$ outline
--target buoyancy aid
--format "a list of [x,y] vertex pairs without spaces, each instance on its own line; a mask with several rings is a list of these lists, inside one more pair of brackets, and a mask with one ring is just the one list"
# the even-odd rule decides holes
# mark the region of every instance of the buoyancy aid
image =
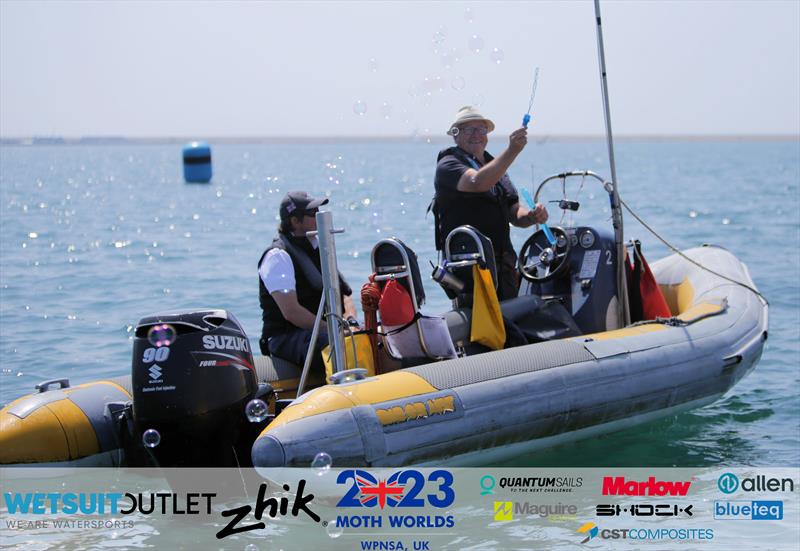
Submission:
[[[294,268],[295,276],[295,290],[299,304],[312,313],[316,314],[323,290],[319,250],[314,248],[306,237],[293,236],[279,233],[273,241],[270,247],[263,252],[258,263],[259,267],[269,251],[276,248],[284,250],[289,254]],[[262,310],[262,353],[266,354],[265,350],[268,337],[298,329],[295,325],[285,319],[274,299],[267,290],[259,276],[259,299]],[[342,296],[349,296],[353,292],[339,272],[340,288]]]
[[[491,240],[497,257],[502,257],[505,252],[513,252],[513,247],[510,240],[509,211],[511,197],[499,181],[489,190],[482,193],[470,193],[447,189],[435,183],[436,193],[429,208],[435,215],[435,238],[437,250],[443,250],[446,237],[454,228],[464,225],[472,225]],[[451,147],[440,152],[437,158],[437,163],[450,154],[468,166],[475,168],[479,166],[472,155],[457,147]],[[485,161],[489,162],[494,158],[485,152]]]

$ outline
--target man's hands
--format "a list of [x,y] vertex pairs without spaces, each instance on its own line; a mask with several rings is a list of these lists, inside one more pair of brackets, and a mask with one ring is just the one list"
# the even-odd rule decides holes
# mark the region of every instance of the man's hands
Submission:
[[527,128],[522,127],[510,133],[509,140],[509,145],[508,149],[510,153],[516,156],[524,149],[527,143]]

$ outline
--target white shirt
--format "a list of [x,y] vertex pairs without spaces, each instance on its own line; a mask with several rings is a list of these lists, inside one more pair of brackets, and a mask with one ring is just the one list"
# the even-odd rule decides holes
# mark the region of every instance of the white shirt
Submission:
[[[267,253],[259,268],[259,275],[266,288],[268,293],[279,291],[286,293],[292,291],[296,291],[296,284],[294,268],[290,256],[284,249],[274,248]],[[308,239],[315,250],[318,248],[318,242],[316,236]]]

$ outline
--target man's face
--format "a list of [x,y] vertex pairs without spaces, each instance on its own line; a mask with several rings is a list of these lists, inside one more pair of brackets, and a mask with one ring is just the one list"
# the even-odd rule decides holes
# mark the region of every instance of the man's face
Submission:
[[313,209],[309,211],[305,211],[301,217],[292,217],[292,227],[293,225],[295,235],[304,235],[308,232],[317,230],[316,218],[315,217],[319,209]]
[[460,125],[458,134],[455,138],[456,144],[462,149],[476,156],[481,157],[488,142],[488,125],[482,121],[475,121]]

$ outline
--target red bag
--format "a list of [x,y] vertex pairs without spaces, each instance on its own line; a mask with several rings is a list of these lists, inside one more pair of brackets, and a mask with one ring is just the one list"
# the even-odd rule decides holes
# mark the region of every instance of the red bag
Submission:
[[409,323],[414,319],[415,313],[410,294],[402,284],[395,280],[389,280],[384,287],[379,303],[378,307],[382,324],[394,326],[405,325]]
[[634,242],[635,249],[633,266],[630,265],[627,251],[625,261],[628,283],[628,288],[631,322],[635,322],[643,320],[651,320],[657,317],[671,317],[671,313],[662,292],[655,279],[641,251],[641,245],[638,240]]

